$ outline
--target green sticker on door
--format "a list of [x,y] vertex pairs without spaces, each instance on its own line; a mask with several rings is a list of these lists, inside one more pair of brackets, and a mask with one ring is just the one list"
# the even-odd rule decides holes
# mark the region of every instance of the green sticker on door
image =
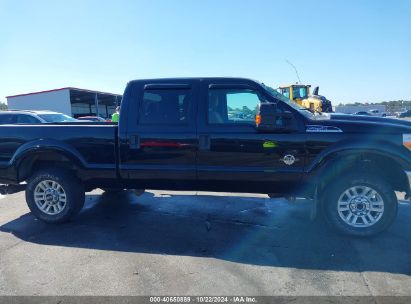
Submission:
[[263,148],[265,149],[274,148],[278,147],[278,144],[276,142],[270,141],[265,141],[263,144]]

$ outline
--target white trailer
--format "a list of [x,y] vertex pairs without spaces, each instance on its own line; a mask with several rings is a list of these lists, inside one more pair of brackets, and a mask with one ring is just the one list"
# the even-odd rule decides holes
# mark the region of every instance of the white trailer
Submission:
[[99,116],[105,118],[109,118],[115,111],[116,106],[121,103],[122,96],[117,94],[67,87],[58,89],[15,95],[6,97],[9,109],[20,110],[48,110],[65,114],[76,118],[83,116]]

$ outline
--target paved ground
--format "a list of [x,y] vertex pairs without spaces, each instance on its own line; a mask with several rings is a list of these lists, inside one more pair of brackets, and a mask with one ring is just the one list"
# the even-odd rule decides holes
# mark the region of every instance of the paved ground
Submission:
[[336,235],[321,223],[312,223],[309,219],[309,206],[305,201],[290,205],[282,199],[271,200],[263,195],[231,195],[204,193],[196,196],[185,193],[151,191],[138,198],[130,193],[110,197],[96,193],[87,196],[86,207],[74,222],[62,225],[45,225],[29,214],[22,193],[0,199],[0,295],[234,295],[411,295],[411,204],[401,202],[398,220],[389,231],[374,239],[352,239]]

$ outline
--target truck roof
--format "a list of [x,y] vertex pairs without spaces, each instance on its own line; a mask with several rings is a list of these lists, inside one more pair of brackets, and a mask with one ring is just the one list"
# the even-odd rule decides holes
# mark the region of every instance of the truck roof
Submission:
[[256,83],[260,84],[262,82],[248,78],[238,77],[175,77],[173,78],[161,78],[141,79],[137,79],[130,81],[130,83],[137,82],[156,82],[163,81],[161,82],[170,81],[175,81],[177,80],[182,81],[187,80],[185,81],[200,80],[223,80],[244,81]]

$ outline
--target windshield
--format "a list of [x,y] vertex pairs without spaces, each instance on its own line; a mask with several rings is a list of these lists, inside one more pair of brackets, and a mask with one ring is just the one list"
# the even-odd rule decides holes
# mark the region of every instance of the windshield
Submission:
[[[304,99],[308,97],[308,91],[306,86],[294,86],[296,85],[292,86],[292,95],[293,99]],[[290,87],[284,87],[278,89],[278,92],[283,95],[289,99],[290,99]]]
[[77,120],[67,115],[63,114],[39,114],[41,115],[37,115],[46,121],[50,123],[59,122],[73,122],[77,121]]
[[307,109],[302,107],[296,103],[292,101],[283,95],[278,92],[274,89],[264,84],[262,84],[263,86],[270,95],[276,99],[281,101],[285,103],[291,107],[299,111],[300,111],[300,113],[309,118],[313,118],[315,116],[312,112],[307,110]]
[[307,98],[308,94],[307,89],[307,87],[303,86],[293,86],[293,98],[303,99]]

